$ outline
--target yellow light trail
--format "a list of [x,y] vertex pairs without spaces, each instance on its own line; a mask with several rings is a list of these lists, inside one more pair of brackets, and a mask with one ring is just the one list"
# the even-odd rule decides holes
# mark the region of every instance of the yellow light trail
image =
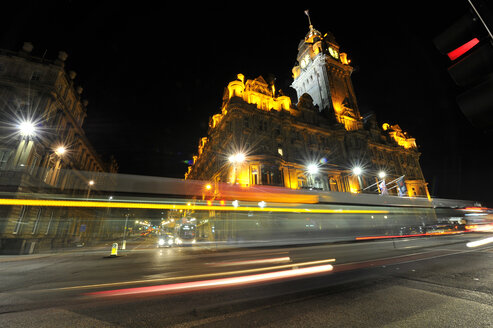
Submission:
[[196,205],[192,204],[188,205],[155,203],[112,202],[92,201],[60,200],[28,199],[0,199],[0,205],[38,206],[55,207],[73,207],[96,208],[121,208],[144,209],[172,209],[195,210],[235,211],[260,212],[284,212],[299,213],[338,214],[385,214],[390,212],[384,210],[363,210],[341,209],[291,208],[269,207],[244,207],[240,206],[236,207],[231,206],[203,205]]

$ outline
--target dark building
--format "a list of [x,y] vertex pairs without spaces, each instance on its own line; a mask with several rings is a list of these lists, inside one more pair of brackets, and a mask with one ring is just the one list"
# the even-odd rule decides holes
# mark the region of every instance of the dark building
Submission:
[[[76,72],[65,70],[66,52],[60,51],[57,59],[53,60],[32,56],[33,45],[26,42],[19,53],[0,49],[0,119],[2,126],[0,130],[0,186],[7,196],[29,197],[33,193],[45,193],[63,195],[69,197],[78,196],[88,197],[95,192],[98,184],[106,183],[98,173],[109,172],[114,174],[117,170],[116,161],[112,158],[105,161],[96,152],[86,137],[82,126],[86,115],[88,102],[82,98],[82,87],[75,85]],[[57,208],[24,206],[1,206],[0,233],[0,252],[9,252],[32,253],[36,248],[62,246],[75,242],[81,242],[104,229],[101,219],[86,211]]]

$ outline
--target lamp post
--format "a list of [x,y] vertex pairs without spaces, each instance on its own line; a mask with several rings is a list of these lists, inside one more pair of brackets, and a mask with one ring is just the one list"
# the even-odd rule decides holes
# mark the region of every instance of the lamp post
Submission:
[[66,148],[62,145],[58,147],[57,147],[55,151],[55,155],[57,155],[57,159],[54,170],[53,175],[50,180],[51,184],[55,186],[57,177],[58,177],[60,171],[61,165],[61,160],[63,156],[66,152]]
[[315,183],[314,178],[313,176],[319,172],[319,168],[316,164],[310,163],[312,164],[307,165],[307,171],[309,175],[310,181],[311,179],[311,186],[312,188],[315,187]]
[[18,130],[21,137],[21,140],[19,144],[15,155],[13,161],[13,167],[16,168],[20,166],[26,166],[29,155],[33,146],[33,141],[32,137],[36,136],[36,127],[33,122],[27,121],[22,121],[18,126]]
[[129,213],[126,213],[126,217],[124,231],[123,236],[122,245],[121,249],[124,250],[126,249],[126,234],[128,221]]
[[237,153],[228,157],[229,161],[229,162],[233,164],[233,173],[234,175],[233,184],[236,184],[237,182],[237,165],[243,163],[245,160],[245,155],[242,153]]
[[[385,182],[386,172],[382,171],[379,171],[378,175],[377,184],[377,188],[380,194],[388,194],[387,190],[386,189]],[[381,181],[380,183],[379,179],[382,180],[383,182],[383,186],[385,186],[385,190],[382,190],[381,185],[380,187]]]
[[88,192],[86,198],[89,198],[91,190],[91,187],[95,184],[94,180],[90,180],[89,182],[88,180]]
[[362,188],[362,184],[361,175],[363,172],[362,168],[359,166],[357,166],[352,169],[353,174],[357,176],[358,183],[359,189],[358,191],[361,192]]

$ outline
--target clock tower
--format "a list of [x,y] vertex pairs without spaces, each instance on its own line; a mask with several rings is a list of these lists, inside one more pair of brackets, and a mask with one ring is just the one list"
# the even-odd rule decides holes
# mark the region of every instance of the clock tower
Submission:
[[333,113],[337,121],[343,125],[349,131],[361,129],[363,125],[359,111],[351,79],[353,68],[349,65],[350,61],[347,57],[347,53],[340,53],[338,45],[333,35],[329,32],[323,35],[312,26],[307,10],[305,12],[309,20],[309,30],[305,37],[298,45],[297,64],[292,70],[294,80],[291,86],[296,90],[298,99],[306,93],[312,97],[314,105],[318,105],[319,112],[326,109]]

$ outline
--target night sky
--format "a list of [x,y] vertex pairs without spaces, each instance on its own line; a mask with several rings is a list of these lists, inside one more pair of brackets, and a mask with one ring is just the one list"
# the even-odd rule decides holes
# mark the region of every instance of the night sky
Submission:
[[25,40],[34,43],[33,55],[55,59],[60,49],[69,53],[65,68],[77,72],[76,84],[84,88],[83,97],[89,100],[88,115],[84,127],[86,134],[97,151],[105,158],[115,155],[122,173],[182,178],[187,169],[187,162],[197,150],[198,140],[206,134],[209,116],[219,112],[224,88],[240,73],[249,78],[275,76],[277,87],[294,98],[295,92],[289,86],[292,81],[291,70],[295,63],[298,43],[308,31],[308,21],[303,10],[309,9],[313,26],[323,33],[329,31],[334,34],[342,52],[346,52],[355,70],[352,77],[361,113],[375,112],[379,123],[397,124],[416,139],[421,153],[421,165],[432,196],[479,200],[493,207],[493,175],[489,158],[492,151],[492,133],[481,131],[471,126],[456,104],[455,98],[461,90],[454,85],[447,72],[448,60],[435,49],[431,40],[469,9],[467,1],[446,1],[446,8],[433,7],[429,1],[388,2],[365,4],[360,1],[327,1],[321,6],[305,3],[301,6],[280,2],[275,6],[254,2],[204,3],[197,5],[183,1],[172,4],[154,1],[116,2],[118,1],[15,1],[4,13],[8,13],[0,24],[0,48],[19,50]]

